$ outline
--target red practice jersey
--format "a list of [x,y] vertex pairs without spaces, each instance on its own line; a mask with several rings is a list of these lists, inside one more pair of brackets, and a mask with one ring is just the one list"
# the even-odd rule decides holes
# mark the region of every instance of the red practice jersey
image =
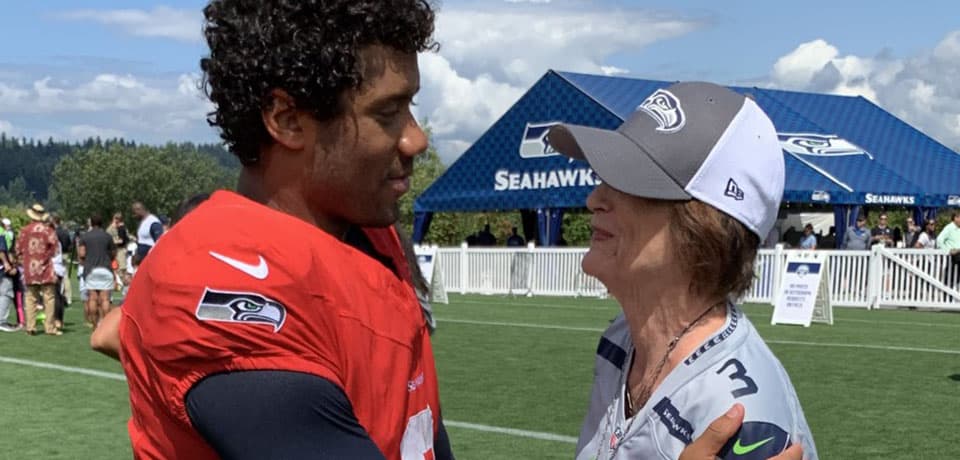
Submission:
[[[123,351],[122,362],[129,384],[132,415],[128,428],[137,459],[210,459],[218,457],[192,426],[185,407],[185,394],[200,380],[212,374],[233,371],[278,370],[308,373],[325,378],[339,386],[348,397],[358,420],[388,459],[431,459],[439,412],[438,388],[432,351],[418,302],[410,284],[376,260],[311,225],[230,192],[217,192],[163,236],[139,269],[124,304],[120,330]],[[390,257],[403,279],[410,275],[396,233],[390,228],[364,231],[381,254]]]

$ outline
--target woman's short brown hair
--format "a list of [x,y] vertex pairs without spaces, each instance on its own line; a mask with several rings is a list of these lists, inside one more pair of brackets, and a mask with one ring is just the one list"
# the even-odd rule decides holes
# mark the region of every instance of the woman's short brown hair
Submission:
[[753,267],[760,241],[756,235],[737,220],[705,203],[695,200],[675,204],[672,209],[671,221],[673,226],[671,233],[678,260],[683,266],[685,271],[691,274],[691,291],[697,294],[706,296],[711,299],[738,298],[750,288],[754,276]]

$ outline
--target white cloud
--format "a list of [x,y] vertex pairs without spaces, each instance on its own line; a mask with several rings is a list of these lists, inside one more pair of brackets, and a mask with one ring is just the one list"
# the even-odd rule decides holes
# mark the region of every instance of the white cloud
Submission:
[[772,69],[770,85],[779,88],[847,95],[858,95],[869,99],[948,146],[956,149],[960,148],[960,79],[955,78],[960,72],[960,29],[948,34],[931,51],[908,57],[894,58],[882,53],[875,56],[842,55],[836,47],[821,39],[802,44],[776,61]]
[[604,75],[611,76],[624,75],[630,73],[629,70],[613,66],[601,66],[601,71]]
[[481,10],[442,10],[439,15],[436,36],[441,45],[441,54],[462,74],[470,78],[487,72],[496,79],[516,84],[528,84],[543,74],[549,68],[574,71],[601,73],[607,58],[616,53],[626,51],[637,51],[652,43],[684,35],[701,26],[697,21],[634,10],[607,9],[588,11],[555,8],[546,10],[517,7],[499,11]]
[[[214,140],[213,132],[204,121],[212,106],[202,95],[197,84],[198,75],[186,74],[164,79],[148,79],[127,74],[123,75],[105,73],[93,76],[82,82],[55,81],[52,77],[44,77],[30,84],[17,86],[0,81],[0,104],[5,114],[18,116],[22,119],[45,120],[32,125],[18,123],[19,132],[27,136],[78,139],[91,135],[105,137],[129,137],[140,141],[161,142],[172,140]],[[59,126],[51,127],[50,120],[55,120]]]
[[473,79],[462,77],[443,56],[432,54],[424,54],[420,58],[422,85],[426,89],[420,97],[423,115],[428,118],[434,134],[440,136],[465,132],[477,133],[489,127],[491,121],[498,117],[523,94],[524,88],[496,81],[488,75],[481,75]]
[[16,135],[16,131],[13,125],[8,121],[4,120],[0,120],[0,133],[4,133],[8,135],[8,136],[12,136]]
[[792,87],[805,86],[810,83],[816,73],[820,72],[824,66],[837,56],[838,50],[824,40],[818,39],[801,45],[790,53],[782,57],[774,64],[772,78],[781,85]]
[[6,113],[38,113],[128,111],[143,111],[153,109],[202,111],[207,108],[196,83],[198,76],[187,74],[179,75],[175,81],[146,82],[132,75],[98,74],[88,81],[71,86],[61,83],[54,83],[52,77],[45,77],[32,83],[30,88],[17,87],[0,82],[0,101]]
[[448,162],[456,158],[502,115],[539,78],[549,69],[620,75],[630,71],[608,64],[607,59],[616,53],[635,52],[652,43],[686,34],[701,26],[700,22],[637,10],[598,10],[586,11],[563,8],[546,9],[521,5],[511,5],[493,9],[446,9],[439,12],[436,36],[441,45],[439,54],[425,54],[420,59],[423,92],[419,97],[418,115],[429,119],[442,158]]
[[138,36],[167,38],[187,42],[200,42],[202,38],[202,16],[198,10],[192,9],[187,10],[175,9],[163,6],[158,6],[150,10],[129,9],[107,10],[83,9],[65,12],[59,15],[62,19],[81,21],[91,21],[119,28],[127,33]]

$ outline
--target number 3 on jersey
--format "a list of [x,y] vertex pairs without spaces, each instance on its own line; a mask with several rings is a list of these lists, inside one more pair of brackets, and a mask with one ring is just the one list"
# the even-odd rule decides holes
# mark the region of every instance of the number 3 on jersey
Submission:
[[401,443],[401,456],[402,460],[434,460],[434,435],[432,411],[429,406],[424,410],[409,418]]
[[732,380],[738,380],[743,382],[747,386],[735,390],[731,392],[736,399],[748,395],[758,393],[758,388],[753,379],[746,375],[746,370],[742,363],[736,359],[729,359],[717,372],[717,374],[723,374],[728,367],[733,366],[734,372],[727,376]]

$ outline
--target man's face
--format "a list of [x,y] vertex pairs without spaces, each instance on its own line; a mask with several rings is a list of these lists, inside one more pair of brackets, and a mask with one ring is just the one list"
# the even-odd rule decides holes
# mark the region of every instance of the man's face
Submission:
[[913,220],[908,218],[906,222],[907,228],[910,231],[914,231],[916,226]]
[[131,210],[134,215],[141,219],[146,216],[146,211],[143,205],[139,203],[135,203],[131,206]]
[[883,215],[882,214],[879,218],[878,225],[881,228],[885,228],[887,224],[887,216]]
[[863,228],[866,224],[866,220],[864,219],[858,219],[856,222],[858,228]]
[[364,82],[361,88],[349,91],[344,96],[345,113],[333,120],[316,123],[312,148],[313,161],[309,162],[305,184],[308,204],[312,211],[347,224],[374,227],[390,226],[399,218],[398,199],[409,189],[414,157],[426,149],[428,140],[410,111],[413,97],[418,92],[420,78],[416,54],[401,53],[381,46],[370,46],[362,52]]

